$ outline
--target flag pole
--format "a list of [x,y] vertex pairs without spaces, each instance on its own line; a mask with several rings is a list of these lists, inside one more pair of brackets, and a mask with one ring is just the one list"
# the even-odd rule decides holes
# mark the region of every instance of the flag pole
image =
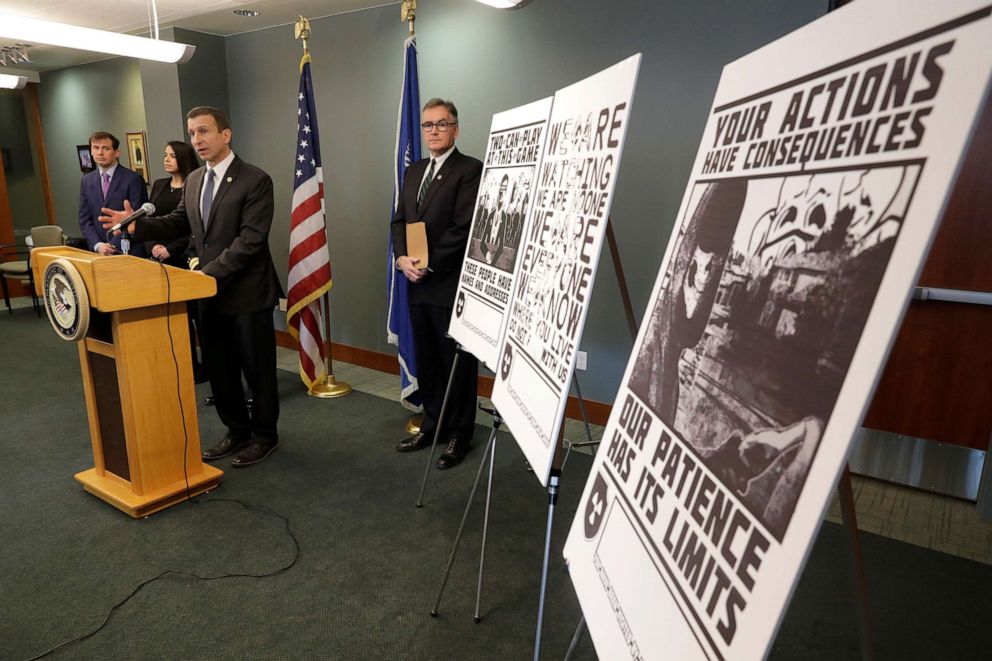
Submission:
[[322,298],[323,304],[324,335],[325,353],[325,372],[326,376],[319,380],[307,394],[320,398],[335,398],[347,395],[352,392],[352,388],[349,384],[342,382],[337,382],[334,376],[332,368],[332,345],[330,332],[329,309],[330,311],[329,293],[325,292]]
[[[417,0],[402,0],[401,5],[401,21],[409,23],[409,34],[412,38],[415,34],[415,25]],[[423,420],[423,415],[417,414],[408,419],[405,425],[406,433],[413,435],[420,431]]]
[[[348,383],[337,382],[333,374],[331,351],[332,344],[331,339],[329,313],[330,309],[329,292],[325,291],[322,296],[323,337],[321,339],[324,350],[324,358],[325,374],[314,383],[308,390],[308,395],[320,398],[335,398],[347,395],[352,392],[352,387]],[[308,40],[311,33],[310,20],[300,15],[295,24],[295,37],[302,40],[304,54],[301,63],[301,71],[304,63],[309,61],[309,55]],[[326,217],[325,219],[325,234],[326,232]]]

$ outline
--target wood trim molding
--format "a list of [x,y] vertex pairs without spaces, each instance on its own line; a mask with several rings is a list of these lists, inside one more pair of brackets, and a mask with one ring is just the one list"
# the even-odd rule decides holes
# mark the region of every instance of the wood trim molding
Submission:
[[12,211],[10,205],[9,193],[6,181],[6,175],[2,160],[0,158],[0,243],[13,243],[14,239],[13,228]]
[[[340,361],[399,376],[399,366],[395,357],[385,354],[347,345],[332,342],[332,369],[334,360]],[[276,330],[276,346],[298,351],[299,347],[298,343],[288,331]]]
[[[35,149],[38,155],[39,173],[47,215],[48,224],[52,225],[56,223],[43,134],[38,97],[38,84],[29,82],[24,91],[24,106],[34,130]],[[5,173],[2,162],[0,162],[0,243],[14,243],[13,222]],[[30,288],[27,283],[14,279],[8,279],[7,282],[11,298],[30,296]]]
[[[332,342],[332,359],[390,374],[399,375],[399,367],[395,356],[361,348]],[[612,405],[586,399],[585,406],[591,424],[605,425],[608,420]],[[298,351],[298,343],[288,331],[276,330],[276,346]],[[478,394],[486,398],[491,396],[494,381],[492,377],[480,375],[478,379]],[[569,396],[566,408],[566,417],[577,420],[582,420],[581,411],[577,397]]]
[[35,146],[38,157],[39,173],[47,215],[49,225],[57,225],[46,151],[43,126],[41,117],[37,83],[29,83],[25,88],[25,97],[29,118],[33,125]]
[[[14,237],[12,211],[10,205],[9,192],[6,181],[6,174],[3,166],[2,159],[0,159],[0,244],[15,244]],[[30,289],[27,283],[15,278],[7,278],[6,282],[11,299],[22,297],[30,295]],[[5,249],[0,251],[0,258],[5,258],[8,254]],[[0,297],[0,306],[3,306],[2,297]]]

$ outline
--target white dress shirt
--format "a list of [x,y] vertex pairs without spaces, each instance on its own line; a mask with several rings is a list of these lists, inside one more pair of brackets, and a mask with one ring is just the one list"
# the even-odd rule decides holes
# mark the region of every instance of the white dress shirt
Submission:
[[[207,167],[208,171],[212,169],[215,173],[214,186],[214,198],[215,200],[224,177],[235,157],[232,149],[225,158],[212,168],[208,165]],[[205,173],[199,196],[199,209],[202,209],[203,199],[205,188],[207,173]],[[206,219],[201,220],[206,221]]]

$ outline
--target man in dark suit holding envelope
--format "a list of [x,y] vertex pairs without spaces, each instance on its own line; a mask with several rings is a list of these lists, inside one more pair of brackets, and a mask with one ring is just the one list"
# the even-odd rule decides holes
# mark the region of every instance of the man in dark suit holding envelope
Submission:
[[[396,268],[409,280],[408,299],[418,371],[418,380],[424,406],[424,414],[420,432],[399,442],[396,449],[401,452],[420,450],[432,444],[456,350],[456,344],[447,334],[482,171],[482,162],[458,151],[454,145],[459,132],[457,108],[449,101],[433,98],[424,105],[421,128],[431,156],[409,166],[391,227]],[[463,353],[452,386],[441,438],[448,444],[436,464],[444,470],[460,463],[469,449],[474,428],[478,365],[474,356]],[[408,254],[406,224],[423,221],[427,236],[428,260],[426,267]]]
[[[218,109],[206,106],[194,108],[186,115],[191,144],[207,165],[189,173],[179,207],[169,215],[139,219],[127,227],[134,240],[166,240],[190,234],[201,272],[217,280],[217,295],[201,302],[208,372],[218,415],[229,431],[217,444],[203,451],[203,459],[214,460],[236,453],[232,466],[247,466],[265,459],[278,445],[277,425],[279,406],[276,379],[276,353],[273,312],[282,291],[269,250],[268,237],[274,209],[272,180],[264,171],[239,159],[230,148],[232,133],[226,114]],[[124,213],[103,209],[102,222],[106,228],[125,219],[130,211],[127,207]],[[242,371],[248,376],[254,400],[249,414],[241,379]]]

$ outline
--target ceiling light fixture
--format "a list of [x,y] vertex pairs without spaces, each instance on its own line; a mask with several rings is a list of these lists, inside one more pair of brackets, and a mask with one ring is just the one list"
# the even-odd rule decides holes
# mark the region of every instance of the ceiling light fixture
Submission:
[[24,88],[27,82],[27,77],[25,76],[12,75],[8,74],[0,74],[0,89],[20,89]]
[[34,44],[42,44],[170,63],[185,63],[192,57],[196,47],[191,45],[146,38],[26,17],[0,11],[0,38],[28,41]]
[[251,9],[237,9],[232,11],[237,15],[245,17],[258,17],[261,13],[260,11]]
[[529,0],[476,0],[479,2],[496,8],[505,9],[514,9],[519,8],[531,1]]

